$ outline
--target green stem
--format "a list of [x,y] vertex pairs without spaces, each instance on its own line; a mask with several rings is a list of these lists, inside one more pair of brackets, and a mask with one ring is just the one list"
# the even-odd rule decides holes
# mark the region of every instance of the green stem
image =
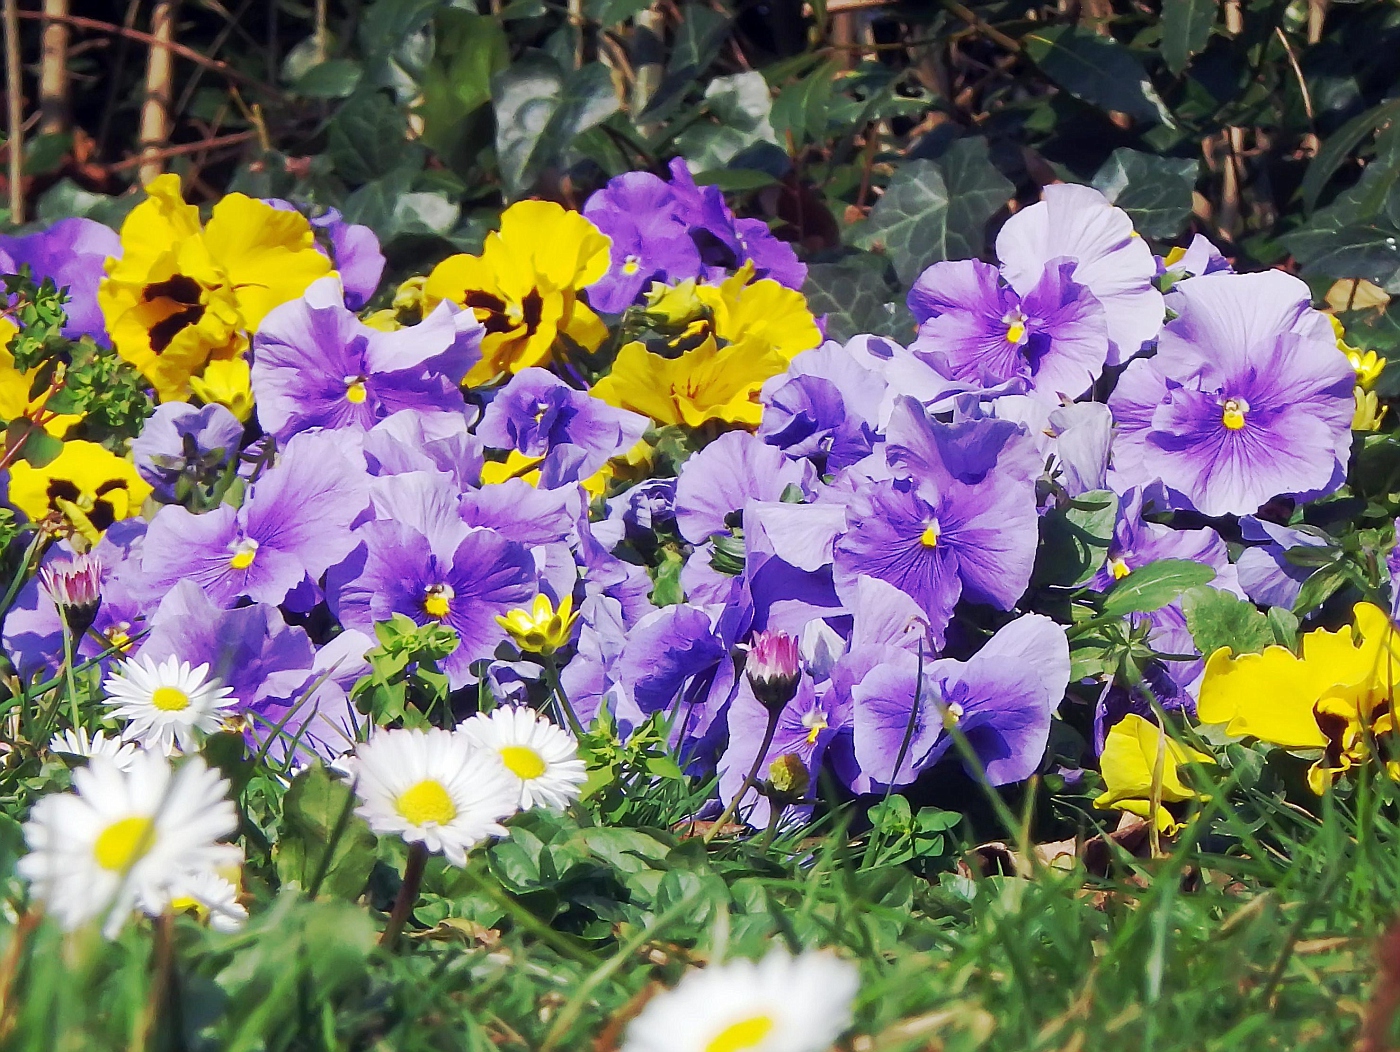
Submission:
[[393,949],[417,898],[428,854],[426,847],[421,843],[412,843],[410,847],[404,875],[389,918],[378,944],[382,948]]
[[584,737],[585,731],[562,686],[553,654],[542,656],[547,683],[554,695],[563,718],[576,738],[580,740]]
[[60,609],[60,616],[64,653],[64,670],[70,708],[70,718],[75,734],[81,726],[78,696],[74,671],[74,644],[71,628],[64,612]]
[[728,821],[732,819],[741,801],[756,783],[757,777],[776,732],[779,712],[769,711],[768,722],[762,742],[749,772],[738,791],[716,821],[712,825],[703,838],[703,842],[708,845]]

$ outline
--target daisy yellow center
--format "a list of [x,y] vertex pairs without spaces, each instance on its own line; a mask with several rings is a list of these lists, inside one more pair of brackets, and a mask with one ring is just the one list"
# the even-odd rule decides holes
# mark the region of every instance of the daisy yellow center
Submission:
[[425,613],[433,619],[441,620],[449,615],[450,605],[454,593],[449,585],[432,585],[426,590],[422,605]]
[[1131,570],[1124,559],[1120,558],[1116,558],[1110,561],[1110,567],[1112,575],[1115,580],[1120,580],[1129,575]]
[[457,809],[445,787],[435,779],[425,779],[412,786],[396,798],[395,806],[400,816],[412,825],[421,826],[431,823],[444,825],[452,821],[457,815]]
[[500,748],[500,755],[505,767],[522,780],[530,780],[540,777],[546,771],[546,763],[536,751],[528,747],[511,745]]
[[151,702],[154,707],[163,712],[178,712],[189,708],[190,700],[187,694],[178,688],[167,686],[160,686],[152,693]]
[[358,405],[364,403],[367,397],[367,393],[365,383],[360,379],[356,379],[347,383],[346,392],[346,398],[350,403]]
[[931,549],[937,546],[940,535],[940,530],[937,523],[933,522],[926,526],[919,539],[920,543],[923,547]]
[[1026,327],[1023,321],[1016,319],[1009,324],[1006,335],[1007,342],[1014,344],[1019,344],[1024,341],[1026,334]]
[[229,560],[229,567],[235,570],[243,570],[251,566],[255,559],[259,543],[251,539],[245,539],[238,544]]
[[124,872],[149,851],[154,842],[152,820],[146,817],[133,816],[116,821],[107,827],[98,837],[93,848],[94,856],[99,866],[106,870],[114,872]]
[[1245,425],[1248,404],[1242,399],[1227,399],[1223,405],[1222,420],[1224,427],[1230,430],[1241,430]]
[[774,1028],[774,1021],[771,1016],[765,1014],[751,1017],[729,1025],[721,1031],[704,1046],[704,1052],[745,1052],[758,1048]]

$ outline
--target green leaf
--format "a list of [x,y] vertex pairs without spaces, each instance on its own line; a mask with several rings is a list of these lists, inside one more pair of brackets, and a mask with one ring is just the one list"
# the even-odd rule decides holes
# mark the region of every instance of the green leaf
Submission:
[[1056,25],[1037,29],[1020,38],[1026,52],[1048,77],[1076,97],[1103,110],[1124,112],[1140,120],[1174,126],[1173,119],[1152,85],[1137,55],[1113,39],[1073,25]]
[[553,58],[536,50],[523,55],[494,78],[492,94],[495,101],[497,158],[505,195],[512,201],[524,195],[544,169],[559,165],[575,138],[617,111],[619,105],[607,68],[599,62],[566,73]]
[[1339,589],[1348,582],[1348,576],[1338,563],[1318,569],[1305,580],[1293,605],[1293,613],[1301,617],[1318,608]]
[[471,119],[491,100],[492,78],[509,64],[509,40],[497,19],[450,7],[440,12],[435,21],[437,40],[433,59],[421,80],[422,100],[417,110],[424,120],[423,140],[429,147],[450,158],[457,159],[458,149],[469,145],[462,140],[473,138],[475,121]]
[[349,784],[330,775],[319,763],[296,776],[284,797],[282,831],[273,855],[279,877],[285,883],[294,883],[307,890],[320,878],[319,892],[341,899],[355,900],[363,889],[375,862],[376,837],[359,817],[353,814],[355,799]]
[[1164,559],[1153,562],[1134,570],[1121,580],[1106,597],[1102,605],[1102,613],[1107,616],[1117,616],[1154,611],[1172,602],[1186,589],[1205,584],[1214,578],[1216,573],[1213,567],[1183,559]]
[[1274,638],[1274,642],[1291,650],[1296,650],[1299,627],[1299,619],[1290,611],[1282,607],[1276,606],[1269,609],[1266,618]]
[[652,602],[658,606],[674,605],[683,601],[683,591],[680,582],[680,575],[684,565],[684,561],[679,554],[670,548],[665,548],[662,554],[663,562],[654,572],[654,586],[651,596]]
[[301,97],[330,99],[345,98],[353,93],[364,72],[357,63],[347,59],[333,59],[317,64],[309,69],[298,79],[293,87],[293,92]]
[[1400,292],[1400,227],[1385,221],[1349,223],[1331,209],[1319,211],[1307,225],[1279,239],[1300,265],[1304,274],[1336,278],[1354,277],[1368,279],[1390,292]]
[[1234,655],[1259,652],[1276,641],[1274,633],[1266,617],[1253,604],[1230,593],[1206,586],[1188,589],[1181,597],[1181,608],[1198,651],[1206,657],[1226,645]]
[[773,105],[772,122],[780,135],[790,135],[794,147],[800,147],[811,141],[818,141],[825,137],[835,85],[835,76],[842,66],[835,59],[821,65],[797,82],[783,86]]
[[676,147],[689,163],[700,170],[722,167],[747,147],[759,142],[777,143],[777,139],[770,118],[772,100],[767,83],[759,72],[750,71],[712,79],[707,86],[702,110],[711,119],[699,121],[686,129],[676,139]]
[[40,134],[25,143],[23,170],[25,175],[34,176],[47,175],[59,169],[72,148],[73,137],[70,132]]
[[1187,66],[1192,56],[1204,50],[1217,17],[1219,8],[1218,0],[1164,0],[1161,21],[1162,39],[1160,47],[1164,59],[1171,72],[1179,75]]
[[651,6],[652,0],[605,0],[594,17],[603,28],[611,28],[626,21]]
[[1400,116],[1400,99],[1390,99],[1351,119],[1327,139],[1309,164],[1300,188],[1306,208],[1310,211],[1314,208],[1324,188],[1341,165],[1351,156],[1362,141],[1374,131]]
[[1118,507],[1118,499],[1112,492],[1104,490],[1085,493],[1062,508],[1053,508],[1040,519],[1041,544],[1037,556],[1033,584],[1044,585],[1077,586],[1090,580],[1104,564],[1112,538]]
[[989,161],[986,141],[978,137],[955,141],[939,161],[916,160],[903,163],[864,224],[852,230],[852,240],[861,247],[888,254],[902,283],[911,284],[928,265],[940,261],[981,255],[985,248],[986,222],[1010,197],[1014,187]]
[[347,101],[330,122],[327,133],[327,152],[339,175],[353,184],[366,183],[404,165],[408,124],[405,116],[382,92],[362,90]]
[[1150,237],[1169,238],[1179,233],[1193,210],[1193,192],[1199,170],[1199,162],[1193,158],[1168,158],[1119,147],[1093,177],[1093,183],[1111,202],[1128,213],[1139,233]]
[[913,318],[879,271],[872,267],[854,262],[810,264],[803,290],[809,307],[816,316],[825,314],[827,338],[843,343],[862,333],[886,336],[907,344],[914,334]]

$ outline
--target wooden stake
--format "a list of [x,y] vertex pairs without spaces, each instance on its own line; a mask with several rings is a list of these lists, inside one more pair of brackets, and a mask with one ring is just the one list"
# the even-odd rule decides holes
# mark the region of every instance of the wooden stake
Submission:
[[21,74],[17,0],[3,0],[7,108],[9,205],[11,223],[18,225],[24,223],[24,203],[22,182],[23,162],[23,89]]
[[162,173],[163,165],[158,151],[167,144],[170,132],[170,110],[173,94],[173,56],[168,44],[173,41],[176,11],[178,0],[156,0],[151,19],[151,31],[154,41],[148,56],[145,99],[142,107],[139,139],[143,161],[139,169],[139,178],[142,185],[148,184]]

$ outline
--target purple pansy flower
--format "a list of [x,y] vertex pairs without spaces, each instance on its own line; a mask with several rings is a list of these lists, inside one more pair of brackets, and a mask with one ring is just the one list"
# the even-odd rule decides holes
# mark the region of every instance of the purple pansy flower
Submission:
[[[1196,233],[1185,250],[1172,249],[1172,254],[1165,258],[1158,258],[1158,274],[1169,274],[1179,281],[1187,278],[1222,272],[1233,272],[1231,265],[1208,238]],[[1166,261],[1176,255],[1171,263]]]
[[547,370],[532,367],[519,371],[487,406],[476,433],[491,449],[516,450],[530,458],[546,458],[540,470],[554,478],[562,474],[553,462],[567,460],[570,482],[593,475],[612,457],[627,452],[640,441],[649,424],[647,417],[608,405],[599,399],[572,388]]
[[1041,279],[1050,261],[1066,257],[1076,264],[1069,275],[1077,284],[1086,287],[1103,307],[1109,343],[1107,365],[1118,365],[1137,354],[1144,344],[1156,337],[1165,315],[1163,297],[1152,283],[1157,271],[1156,261],[1145,241],[1134,233],[1130,217],[1091,186],[1059,184],[1044,187],[1043,200],[1011,215],[997,236],[996,251],[1004,277],[1019,294],[1027,296]]
[[376,644],[374,639],[354,629],[343,631],[317,650],[310,669],[290,668],[269,673],[261,696],[248,712],[248,735],[257,749],[267,744],[267,755],[275,762],[282,762],[291,750],[293,767],[301,767],[315,757],[330,763],[347,753],[363,738],[369,721],[349,700],[349,694],[358,680],[372,670],[364,655]]
[[181,402],[167,402],[158,406],[146,420],[139,435],[132,443],[132,454],[138,473],[154,487],[156,498],[166,502],[177,501],[176,484],[183,474],[193,481],[198,481],[222,469],[237,454],[244,432],[244,425],[225,407],[216,403],[200,407]]
[[1070,674],[1068,643],[1063,628],[1043,615],[1027,614],[1004,626],[967,662],[948,659],[925,660],[920,682],[918,656],[906,650],[892,650],[853,687],[854,759],[872,787],[905,785],[941,759],[955,744],[947,728],[955,725],[966,737],[992,786],[1023,780],[1033,774],[1044,755],[1052,715],[1063,698]]
[[1109,347],[1104,309],[1085,286],[1074,281],[1075,261],[1057,257],[1046,264],[1040,276],[1023,295],[1004,282],[996,267],[976,260],[936,263],[922,273],[908,295],[908,306],[920,324],[918,337],[910,349],[948,377],[991,387],[1018,377],[1028,380],[1027,391],[1051,402],[1076,398],[1089,389],[1102,372]]
[[1077,402],[1057,407],[1030,396],[1006,395],[992,402],[993,413],[997,419],[1014,421],[1023,425],[1043,461],[1049,463],[1048,474],[1071,497],[1106,488],[1113,431],[1113,417],[1107,406],[1096,402]]
[[458,492],[478,485],[484,457],[482,441],[468,431],[468,418],[461,413],[427,414],[404,409],[379,422],[363,436],[361,447],[368,471],[373,475],[381,476],[424,471],[441,474]]
[[86,218],[62,219],[44,230],[20,236],[0,236],[0,271],[14,274],[20,265],[28,264],[37,283],[47,276],[59,287],[68,288],[68,301],[64,304],[67,320],[62,331],[64,336],[74,340],[86,335],[104,345],[108,343],[104,318],[96,298],[98,287],[105,274],[105,260],[122,255],[120,238],[110,227]]
[[1334,543],[1323,531],[1308,526],[1288,527],[1250,516],[1240,519],[1241,537],[1252,544],[1240,553],[1236,565],[1240,585],[1252,601],[1263,606],[1281,606],[1291,610],[1298,597],[1303,584],[1318,567],[1291,562],[1286,554],[1292,548],[1327,547]]
[[589,303],[596,309],[610,313],[622,313],[654,281],[673,283],[697,276],[700,270],[700,255],[689,235],[687,223],[678,215],[679,206],[671,185],[649,172],[630,172],[619,175],[590,197],[584,208],[584,215],[611,239],[611,267],[605,276],[589,288]]
[[313,580],[346,555],[355,544],[349,527],[370,503],[364,471],[341,454],[341,442],[331,431],[294,436],[277,462],[253,484],[249,495],[239,509],[225,504],[198,516],[179,505],[165,505],[151,523],[142,554],[142,568],[159,586],[168,587],[187,579],[198,583],[215,603],[228,607],[241,597],[277,605],[308,577]]
[[876,444],[882,410],[889,388],[882,374],[883,360],[873,359],[866,351],[867,341],[852,340],[846,347],[832,342],[796,356],[784,373],[767,381],[762,390],[764,411],[757,435],[794,457],[812,457],[822,468],[834,472],[868,457]]
[[[343,625],[372,635],[375,624],[401,613],[420,625],[434,621],[455,629],[461,642],[442,664],[453,690],[473,681],[471,663],[489,656],[506,635],[494,619],[513,608],[527,606],[537,592],[535,562],[524,546],[490,529],[471,528],[449,509],[430,507],[435,498],[429,487],[401,491],[394,518],[367,522],[354,532],[359,546],[327,574],[326,592],[329,605]],[[393,476],[410,484],[409,476]]]
[[1114,447],[1118,485],[1145,485],[1160,479],[1182,504],[1209,516],[1250,513],[1279,494],[1318,495],[1339,486],[1350,451],[1354,372],[1338,348],[1328,320],[1310,307],[1306,284],[1280,271],[1241,275],[1221,273],[1191,279],[1174,290],[1170,302],[1178,316],[1163,328],[1156,357],[1131,363],[1109,402],[1120,429]]
[[949,425],[932,420],[912,398],[898,399],[887,431],[887,457],[898,478],[858,486],[847,505],[848,529],[835,545],[835,579],[838,589],[849,590],[862,574],[890,582],[915,599],[929,616],[932,635],[938,647],[957,601],[962,596],[1009,611],[1028,586],[1039,535],[1033,478],[1038,472],[1034,450],[1017,425],[1005,421],[981,420]]
[[740,525],[744,506],[750,499],[778,501],[790,484],[809,494],[814,474],[810,463],[792,459],[748,432],[736,431],[727,433],[688,459],[682,467],[676,487],[675,512],[678,528],[683,537],[696,544]]
[[390,415],[408,408],[430,413],[462,413],[463,402],[457,385],[478,356],[482,328],[470,311],[455,312],[445,303],[417,325],[389,332],[369,328],[343,305],[334,277],[313,282],[302,298],[280,305],[266,316],[253,340],[252,384],[262,425],[281,440],[312,428],[354,428],[364,432]]

